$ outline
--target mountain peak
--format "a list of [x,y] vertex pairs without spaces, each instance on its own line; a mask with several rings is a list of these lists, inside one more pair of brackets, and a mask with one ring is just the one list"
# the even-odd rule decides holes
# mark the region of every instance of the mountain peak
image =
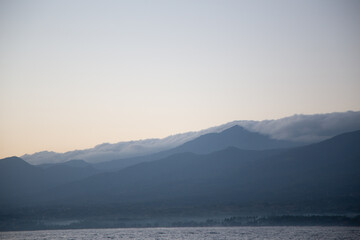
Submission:
[[255,150],[261,150],[292,147],[298,145],[290,141],[285,141],[273,139],[272,140],[269,136],[254,132],[249,131],[239,125],[235,125],[219,133],[211,133],[203,135],[178,147],[177,150],[186,151],[197,153],[208,153],[226,148],[231,146],[236,147],[240,149]]
[[0,159],[0,166],[7,165],[12,165],[16,166],[23,165],[31,165],[25,161],[21,158],[14,156],[10,157],[9,157],[2,159]]
[[239,134],[246,135],[248,134],[260,136],[267,137],[267,135],[262,134],[252,131],[249,130],[239,125],[235,125],[218,133],[219,134]]
[[239,125],[235,125],[231,127],[226,129],[220,133],[222,133],[236,131],[243,131],[250,132],[243,127]]

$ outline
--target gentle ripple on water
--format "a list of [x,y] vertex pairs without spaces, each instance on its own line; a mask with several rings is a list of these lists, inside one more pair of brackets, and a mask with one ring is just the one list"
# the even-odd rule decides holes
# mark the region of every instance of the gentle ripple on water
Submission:
[[101,240],[118,239],[123,239],[128,240],[132,239],[155,240],[163,240],[168,239],[177,240],[184,239],[195,240],[199,239],[222,240],[236,240],[240,239],[249,240],[261,239],[288,240],[303,240],[314,239],[341,240],[345,239],[350,240],[356,240],[360,239],[360,227],[214,227],[192,228],[188,228],[143,228],[121,229],[93,229],[71,230],[55,230],[33,231],[5,232],[0,232],[0,239],[9,240],[21,239],[28,240],[59,240],[64,239],[71,240],[82,240],[97,239]]

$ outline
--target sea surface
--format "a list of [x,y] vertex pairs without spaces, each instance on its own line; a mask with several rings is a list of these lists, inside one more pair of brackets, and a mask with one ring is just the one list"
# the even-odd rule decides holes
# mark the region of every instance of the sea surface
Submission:
[[319,239],[325,239],[330,240],[339,239],[360,240],[360,227],[199,227],[189,227],[187,228],[142,228],[120,229],[93,229],[71,230],[55,230],[33,231],[0,232],[0,239],[48,240],[58,240],[63,239],[72,240],[79,239],[83,240],[96,239],[102,240],[117,239],[129,239],[156,240],[169,239],[174,240],[187,239],[191,240],[200,239],[233,240],[244,239],[248,240],[253,239],[266,239],[287,240],[302,239],[300,240]]

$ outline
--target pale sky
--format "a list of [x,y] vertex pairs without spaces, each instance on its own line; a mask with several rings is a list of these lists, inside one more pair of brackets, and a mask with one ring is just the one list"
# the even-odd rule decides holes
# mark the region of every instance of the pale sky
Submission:
[[194,131],[236,120],[253,120],[274,119],[296,114],[306,114],[360,110],[360,1],[337,0],[259,1],[211,1],[185,0],[143,1],[77,0],[39,1],[0,0],[0,158],[46,150],[60,152],[91,147],[104,142],[114,142],[163,137],[181,132]]

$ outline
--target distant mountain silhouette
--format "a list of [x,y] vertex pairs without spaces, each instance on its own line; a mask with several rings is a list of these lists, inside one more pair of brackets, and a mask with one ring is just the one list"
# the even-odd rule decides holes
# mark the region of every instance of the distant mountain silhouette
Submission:
[[[331,203],[332,208],[338,210],[348,207],[360,209],[360,130],[335,137],[317,144],[285,150],[268,150],[264,151],[244,150],[233,147],[206,155],[187,153],[176,154],[157,161],[142,163],[116,172],[100,174],[80,181],[64,185],[53,190],[43,193],[40,198],[42,203],[73,204],[80,204],[84,202],[95,204],[127,204],[136,202],[146,204],[157,202],[161,205],[165,202],[180,206],[187,204],[197,205],[210,204],[247,204],[263,202],[282,204],[289,202],[309,202],[316,205],[324,202]],[[346,206],[345,201],[350,201],[352,205]]]
[[322,141],[343,133],[354,131],[360,129],[360,112],[349,111],[347,112],[337,112],[322,114],[305,115],[299,114],[279,119],[258,121],[246,120],[234,121],[223,124],[198,131],[176,134],[160,139],[149,139],[133,141],[113,143],[102,143],[92,148],[80,150],[76,150],[63,153],[58,153],[50,151],[44,151],[32,154],[26,154],[21,158],[32,164],[56,163],[65,162],[74,159],[82,159],[90,163],[96,163],[114,160],[115,159],[127,159],[157,153],[157,152],[169,150],[182,144],[208,133],[218,133],[233,126],[238,125],[244,127],[247,131],[255,132],[269,136],[274,139],[278,139],[308,144]]
[[221,150],[228,147],[236,147],[240,149],[247,150],[261,150],[272,149],[285,148],[297,146],[302,145],[299,143],[295,143],[290,141],[286,141],[273,139],[265,135],[254,132],[251,132],[240,126],[236,125],[219,133],[211,133],[203,135],[180,146],[174,149],[173,151],[178,152],[190,152],[202,154],[209,153],[216,151]]
[[199,154],[187,152],[177,153],[158,160],[143,162],[115,172],[107,172],[99,173],[82,161],[72,161],[68,163],[52,165],[45,169],[31,165],[16,157],[0,160],[0,230],[16,230],[48,228],[47,222],[78,219],[80,225],[71,225],[85,228],[94,227],[122,227],[129,223],[138,226],[135,219],[142,219],[147,223],[149,218],[167,219],[171,221],[172,215],[184,220],[192,217],[239,216],[266,216],[276,214],[296,215],[311,214],[356,214],[360,212],[360,131],[343,134],[319,143],[295,148],[260,150],[245,150],[234,147],[230,147],[206,154]]
[[[9,203],[19,199],[19,198],[40,192],[62,184],[85,178],[99,173],[99,171],[86,164],[85,162],[73,161],[67,163],[51,165],[44,169],[40,167],[34,166],[29,164],[20,158],[16,157],[11,157],[0,160],[0,204]],[[77,167],[73,165],[81,166],[83,167]]]
[[218,133],[212,133],[206,134],[172,149],[154,154],[134,158],[122,159],[99,163],[94,165],[94,167],[103,170],[108,170],[115,171],[138,163],[155,160],[170,156],[177,153],[183,153],[188,152],[200,154],[205,154],[224,149],[228,147],[236,147],[245,150],[262,150],[295,147],[303,144],[288,141],[272,139],[265,135],[249,131],[237,125]]
[[29,164],[20,158],[16,157],[11,157],[0,160],[0,203],[10,201],[14,200],[13,199],[25,194],[29,194],[33,192],[39,191],[44,188],[47,184],[47,182],[44,182],[45,177],[44,172],[40,169],[36,167]]

